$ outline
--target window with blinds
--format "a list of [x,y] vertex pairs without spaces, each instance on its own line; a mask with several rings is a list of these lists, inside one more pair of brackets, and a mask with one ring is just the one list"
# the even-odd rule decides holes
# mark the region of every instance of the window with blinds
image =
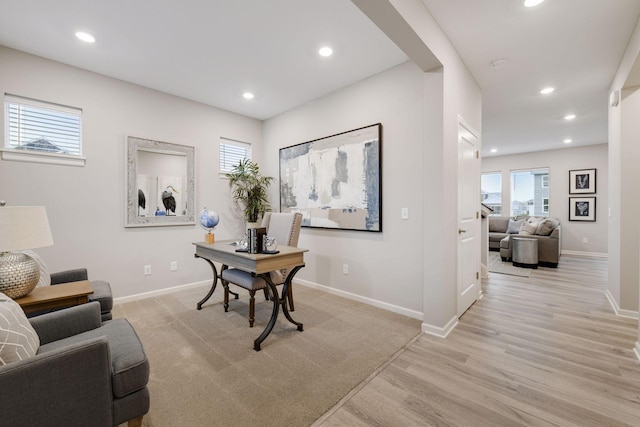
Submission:
[[5,150],[14,150],[20,152],[58,154],[68,156],[82,156],[82,113],[81,109],[5,94]]
[[251,144],[220,137],[220,162],[219,166],[221,174],[228,173],[244,159],[251,159]]

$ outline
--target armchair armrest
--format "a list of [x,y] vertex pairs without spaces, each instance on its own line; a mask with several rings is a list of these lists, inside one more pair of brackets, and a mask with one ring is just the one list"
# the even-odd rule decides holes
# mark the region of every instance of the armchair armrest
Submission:
[[82,268],[78,269],[68,270],[62,272],[52,273],[50,276],[52,285],[77,281],[88,280],[88,274],[86,268]]
[[2,425],[9,427],[45,425],[75,425],[112,426],[112,416],[111,363],[107,337],[99,337],[40,354],[25,360],[0,366],[0,399],[2,403]]
[[45,344],[100,327],[102,325],[101,318],[101,311],[99,302],[92,302],[80,305],[44,314],[30,318],[29,321],[35,330],[39,337],[41,344]]

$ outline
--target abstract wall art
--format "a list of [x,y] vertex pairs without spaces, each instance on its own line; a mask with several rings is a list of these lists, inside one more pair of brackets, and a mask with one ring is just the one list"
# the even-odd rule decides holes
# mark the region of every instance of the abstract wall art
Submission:
[[303,214],[303,226],[307,227],[382,232],[381,150],[382,134],[382,125],[379,123],[280,149],[279,155],[280,169],[280,212],[299,212]]

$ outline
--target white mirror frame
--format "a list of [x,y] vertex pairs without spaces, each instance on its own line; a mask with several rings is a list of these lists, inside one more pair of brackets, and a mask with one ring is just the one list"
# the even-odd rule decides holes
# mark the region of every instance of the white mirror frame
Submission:
[[[134,137],[126,137],[126,192],[125,227],[169,226],[184,225],[195,225],[195,147],[181,145]],[[138,186],[137,182],[138,172],[138,156],[141,151],[174,156],[186,156],[186,211],[184,215],[161,216],[150,215],[144,216],[138,216]]]

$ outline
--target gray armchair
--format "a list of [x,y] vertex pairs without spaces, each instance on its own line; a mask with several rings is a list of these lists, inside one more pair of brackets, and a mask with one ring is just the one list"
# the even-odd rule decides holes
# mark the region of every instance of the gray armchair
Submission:
[[0,366],[0,401],[2,405],[1,424],[6,427],[21,426],[116,426],[126,421],[130,427],[141,426],[143,416],[149,411],[149,395],[147,384],[149,377],[149,364],[142,345],[133,327],[123,318],[102,323],[99,303],[93,302],[30,318],[29,321],[39,336],[40,346],[36,355],[26,359]]
[[[89,301],[99,301],[101,308],[101,317],[103,321],[110,320],[112,319],[111,311],[113,307],[113,299],[110,285],[108,282],[100,280],[95,280],[90,282],[94,292],[88,296]],[[86,267],[78,269],[68,270],[51,274],[51,285],[59,284],[77,281],[89,280]]]

